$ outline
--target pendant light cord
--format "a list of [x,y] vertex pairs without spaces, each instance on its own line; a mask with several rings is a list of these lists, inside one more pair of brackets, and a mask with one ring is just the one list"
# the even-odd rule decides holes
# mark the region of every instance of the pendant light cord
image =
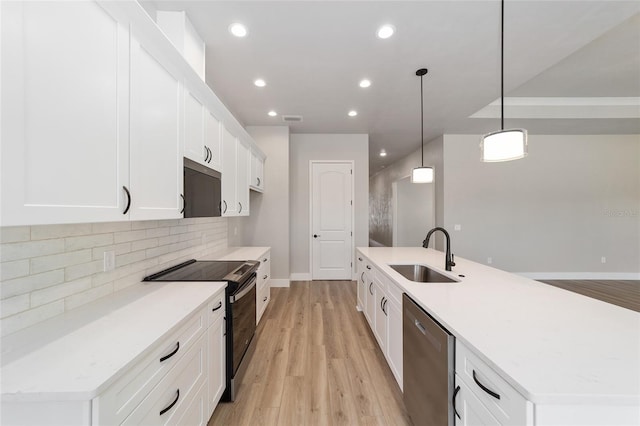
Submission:
[[501,130],[504,130],[504,0],[502,0],[501,3]]
[[424,122],[423,105],[423,75],[420,76],[421,82],[421,166],[424,167],[424,142],[423,129],[424,125],[423,120]]

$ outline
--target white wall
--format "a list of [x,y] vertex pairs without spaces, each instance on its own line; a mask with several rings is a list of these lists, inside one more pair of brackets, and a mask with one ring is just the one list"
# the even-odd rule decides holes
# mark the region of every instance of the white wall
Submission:
[[[202,259],[215,258],[224,253],[227,247],[227,218],[191,218],[173,220],[105,223],[8,227],[0,228],[0,260],[2,336],[17,331],[138,283],[146,276],[192,258]],[[116,269],[103,273],[103,257],[105,251],[115,251]]]
[[290,172],[291,208],[290,212],[291,224],[290,244],[291,254],[291,269],[292,279],[308,279],[310,275],[309,247],[310,239],[309,209],[310,205],[309,180],[309,160],[354,160],[355,190],[354,198],[355,222],[354,233],[355,247],[368,246],[369,222],[368,213],[369,209],[368,202],[369,187],[368,170],[368,134],[292,134],[290,138]]
[[[485,163],[479,162],[478,135],[444,135],[445,184],[444,193],[444,224],[452,236],[452,251],[459,256],[485,263],[490,256],[495,267],[513,272],[530,273],[533,278],[640,278],[640,135],[616,136],[557,136],[529,135],[529,156],[522,160],[500,163]],[[455,224],[463,225],[461,231],[451,232]],[[601,257],[606,257],[606,264],[601,263]]]
[[[289,147],[289,126],[256,126],[247,128],[248,133],[252,136],[257,144],[267,157],[264,170],[265,193],[250,191],[250,217],[230,218],[229,227],[229,245],[240,246],[271,246],[271,286],[288,286],[290,274],[290,218],[289,206],[290,202],[289,179],[290,174]],[[233,235],[237,227],[238,233]]]

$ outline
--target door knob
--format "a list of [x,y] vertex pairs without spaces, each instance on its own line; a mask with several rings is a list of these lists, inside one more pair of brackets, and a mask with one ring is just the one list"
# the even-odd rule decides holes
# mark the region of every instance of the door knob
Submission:
[[314,234],[313,237],[316,238],[320,237],[320,235]]

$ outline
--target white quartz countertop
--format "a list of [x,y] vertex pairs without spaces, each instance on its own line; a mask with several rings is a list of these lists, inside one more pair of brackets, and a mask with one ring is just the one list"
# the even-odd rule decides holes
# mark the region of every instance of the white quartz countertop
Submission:
[[88,400],[98,395],[117,379],[149,349],[164,336],[174,331],[184,319],[203,306],[217,293],[225,288],[226,283],[196,282],[166,283],[141,283],[37,325],[2,338],[2,399],[7,401]]
[[215,260],[261,260],[262,256],[271,248],[269,247],[229,247],[225,253],[220,256],[216,256]]
[[[358,250],[464,344],[472,349],[527,399],[538,404],[582,404],[640,405],[640,313],[456,257],[452,273],[444,271],[444,253],[430,249],[402,247],[363,247]],[[424,264],[446,275],[459,279],[460,283],[417,283],[408,280],[391,268],[388,264],[414,264]]]

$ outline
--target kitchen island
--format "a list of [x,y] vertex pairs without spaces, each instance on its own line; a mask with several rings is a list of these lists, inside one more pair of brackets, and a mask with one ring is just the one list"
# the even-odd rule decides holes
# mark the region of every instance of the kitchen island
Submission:
[[[475,355],[528,401],[527,424],[640,424],[640,314],[635,312],[457,257],[453,272],[444,271],[445,254],[431,249],[415,248],[367,248],[358,248],[358,256],[364,256],[383,279],[391,281],[455,336],[458,350],[463,347]],[[422,264],[460,282],[450,283],[421,283],[410,281],[391,268],[390,264]],[[456,374],[461,366],[456,365]]]

